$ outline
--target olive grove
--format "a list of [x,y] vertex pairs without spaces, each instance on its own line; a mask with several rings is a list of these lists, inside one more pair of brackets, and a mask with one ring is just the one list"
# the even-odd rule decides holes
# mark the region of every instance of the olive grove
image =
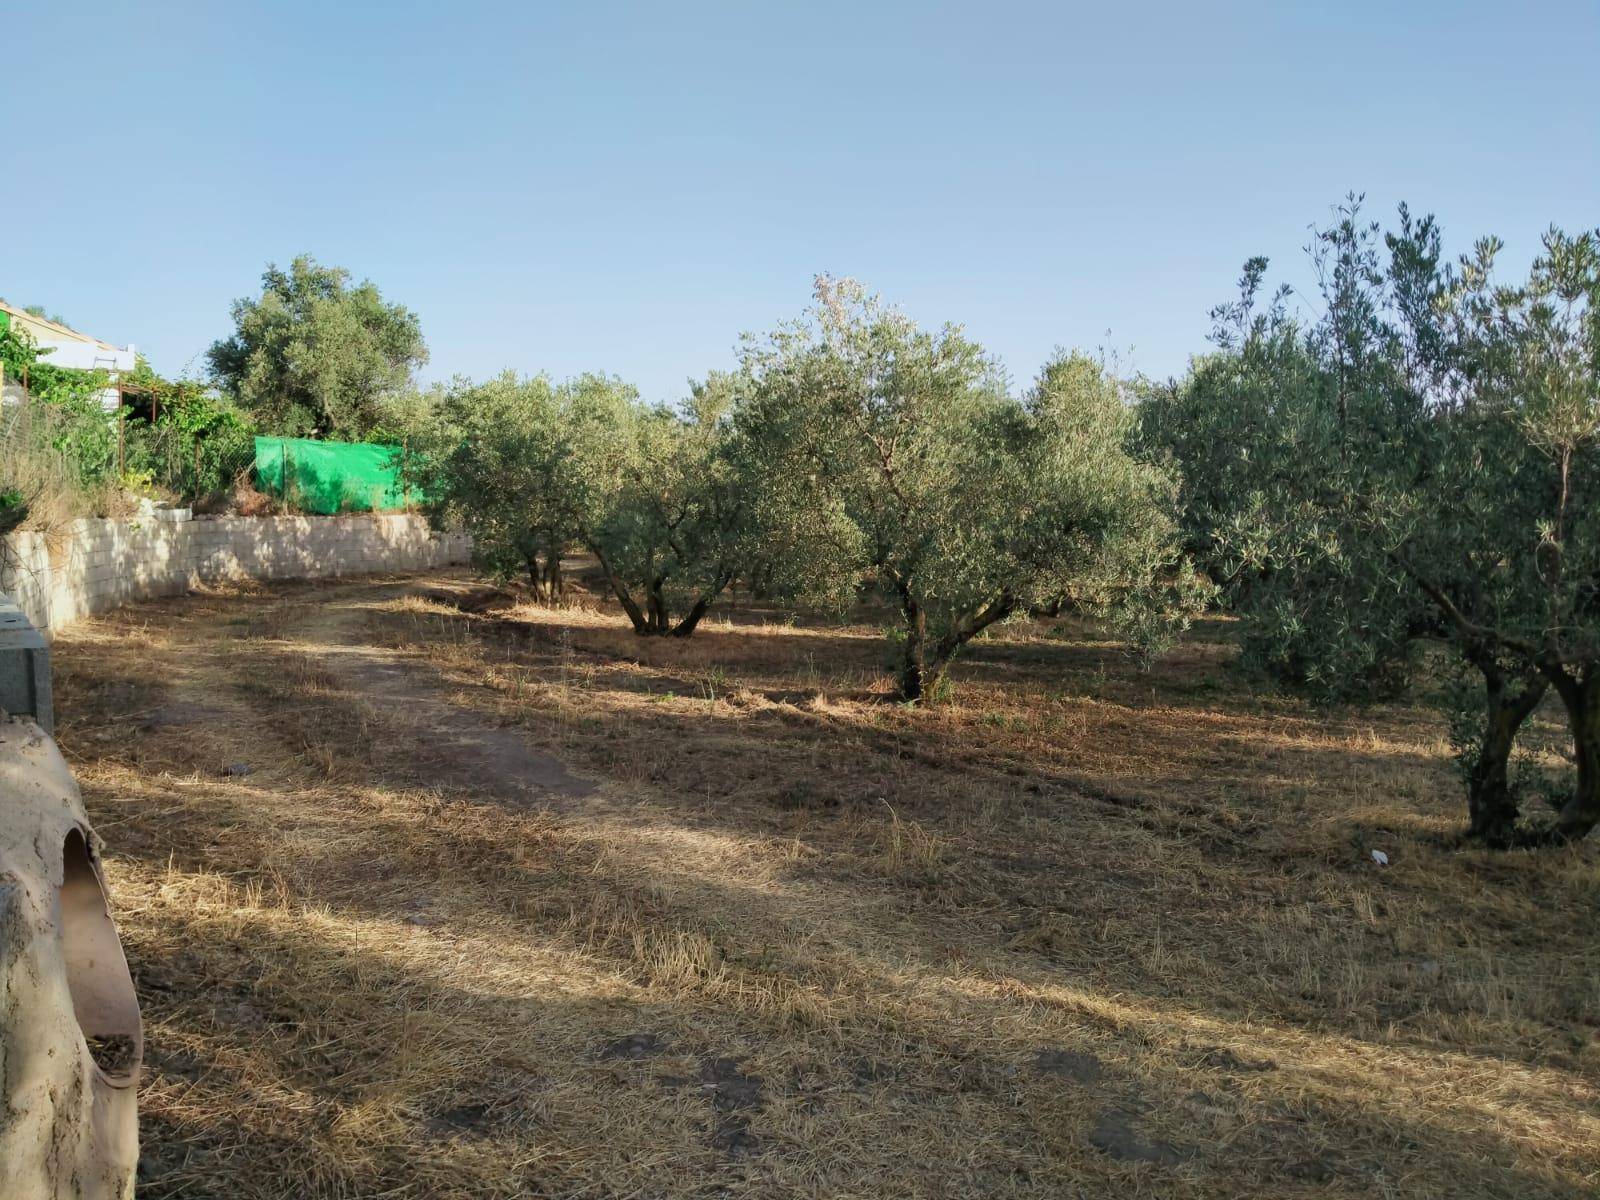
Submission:
[[[1236,299],[1213,310],[1213,347],[1179,381],[1124,383],[1089,355],[1058,352],[1019,395],[998,363],[956,325],[926,330],[852,280],[819,277],[809,309],[764,336],[746,336],[734,370],[708,374],[678,407],[649,406],[624,382],[591,374],[563,383],[512,376],[444,389],[415,467],[438,520],[467,526],[483,566],[502,576],[525,573],[537,597],[559,599],[562,551],[582,547],[639,634],[689,636],[727,589],[740,585],[771,599],[839,606],[854,596],[877,597],[894,611],[895,693],[909,703],[940,696],[953,660],[985,630],[1022,615],[1072,610],[1111,621],[1134,649],[1156,651],[1210,599],[1237,616],[1245,664],[1323,700],[1351,703],[1423,691],[1444,705],[1466,788],[1469,836],[1496,847],[1580,839],[1600,821],[1600,332],[1597,234],[1550,232],[1524,281],[1500,281],[1493,238],[1451,261],[1436,222],[1402,207],[1391,230],[1365,219],[1353,195],[1309,245],[1312,292],[1267,291],[1267,260],[1247,262]],[[1572,738],[1573,777],[1548,818],[1535,818],[1515,768],[1518,735],[1541,705],[1560,702]]]
[[880,588],[901,615],[897,691],[909,702],[937,693],[955,656],[984,630],[1015,615],[1065,602],[1115,618],[1144,651],[1154,649],[1191,614],[1201,593],[1177,550],[1168,475],[1132,453],[1133,412],[1118,381],[1087,356],[1059,355],[1023,397],[1010,395],[998,366],[954,326],[928,333],[851,281],[821,278],[812,310],[764,338],[747,338],[736,371],[709,374],[677,409],[646,405],[620,381],[589,375],[561,384],[512,376],[447,389],[413,471],[439,522],[460,524],[472,532],[480,564],[502,577],[524,572],[538,597],[558,593],[560,551],[576,545],[590,554],[638,634],[689,636],[721,595],[737,581],[769,598],[838,606],[863,587]]

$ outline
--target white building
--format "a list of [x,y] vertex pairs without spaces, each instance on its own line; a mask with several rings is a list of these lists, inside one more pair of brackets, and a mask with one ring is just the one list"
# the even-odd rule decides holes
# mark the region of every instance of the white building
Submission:
[[[136,366],[137,357],[134,345],[119,347],[0,301],[0,328],[18,328],[26,332],[44,356],[42,360],[52,366],[89,370],[100,369],[108,371],[114,384],[123,372],[130,371]],[[114,386],[101,393],[101,403],[109,412],[119,406],[118,392]],[[8,398],[19,381],[7,379],[3,382]]]

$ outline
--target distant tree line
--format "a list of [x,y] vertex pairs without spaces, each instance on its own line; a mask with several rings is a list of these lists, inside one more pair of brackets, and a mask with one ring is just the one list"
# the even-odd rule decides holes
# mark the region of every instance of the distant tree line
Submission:
[[564,548],[577,545],[593,554],[610,590],[639,634],[689,636],[724,591],[741,579],[771,598],[814,604],[840,603],[866,579],[882,587],[900,613],[898,693],[911,702],[938,693],[953,659],[972,638],[1011,616],[1064,601],[1117,618],[1147,651],[1181,627],[1200,592],[1177,552],[1171,479],[1130,452],[1135,412],[1100,363],[1077,354],[1052,360],[1025,396],[1011,396],[998,366],[956,327],[926,332],[851,281],[821,278],[812,309],[767,337],[747,339],[737,369],[698,381],[679,410],[644,404],[631,386],[589,375],[561,384],[512,376],[446,389],[416,471],[440,521],[470,530],[481,564],[500,574],[522,573],[540,596],[560,585],[554,569]]

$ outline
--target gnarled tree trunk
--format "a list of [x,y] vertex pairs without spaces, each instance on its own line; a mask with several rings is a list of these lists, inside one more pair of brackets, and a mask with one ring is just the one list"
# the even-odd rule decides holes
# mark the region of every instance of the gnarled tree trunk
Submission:
[[603,572],[614,594],[628,616],[634,632],[641,636],[661,636],[688,637],[692,635],[710,607],[731,581],[731,576],[725,576],[698,596],[682,619],[674,623],[664,592],[665,578],[657,576],[646,588],[643,608],[635,599],[627,584],[614,572],[608,562],[596,552]]
[[561,561],[561,546],[553,541],[546,549],[543,579],[547,595],[553,603],[558,603],[565,598],[565,581]]
[[1515,843],[1519,806],[1509,782],[1509,763],[1518,732],[1548,690],[1548,682],[1539,675],[1510,676],[1488,654],[1474,660],[1483,676],[1485,705],[1483,731],[1476,758],[1468,777],[1469,835],[1499,849]]
[[1007,593],[996,596],[981,608],[958,619],[952,628],[940,637],[930,640],[926,609],[906,585],[897,583],[907,627],[899,690],[899,698],[909,703],[916,703],[937,692],[952,662],[961,649],[980,632],[1016,611],[1017,601]]
[[547,601],[547,592],[545,582],[536,553],[530,552],[524,556],[524,565],[528,580],[530,593],[536,602],[542,604]]
[[635,633],[644,634],[652,632],[647,616],[634,599],[628,587],[615,572],[607,558],[593,542],[586,542],[590,551],[594,553],[608,584],[629,618]]
[[910,703],[919,702],[937,686],[939,677],[930,678],[927,657],[927,612],[905,586],[900,588],[903,612],[906,624],[906,633],[899,685],[899,697]]
[[1581,840],[1600,822],[1600,669],[1573,676],[1562,669],[1548,673],[1566,708],[1573,739],[1577,768],[1573,791],[1558,813],[1556,821],[1550,832],[1549,841],[1564,843]]

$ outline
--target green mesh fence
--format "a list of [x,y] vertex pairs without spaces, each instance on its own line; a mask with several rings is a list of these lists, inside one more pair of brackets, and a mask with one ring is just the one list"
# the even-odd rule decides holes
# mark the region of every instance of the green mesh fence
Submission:
[[399,469],[402,451],[400,446],[363,443],[338,443],[304,439],[257,437],[255,441],[255,476],[258,489],[277,496],[301,511],[322,514],[359,511],[391,511],[405,508],[421,498],[402,486]]

